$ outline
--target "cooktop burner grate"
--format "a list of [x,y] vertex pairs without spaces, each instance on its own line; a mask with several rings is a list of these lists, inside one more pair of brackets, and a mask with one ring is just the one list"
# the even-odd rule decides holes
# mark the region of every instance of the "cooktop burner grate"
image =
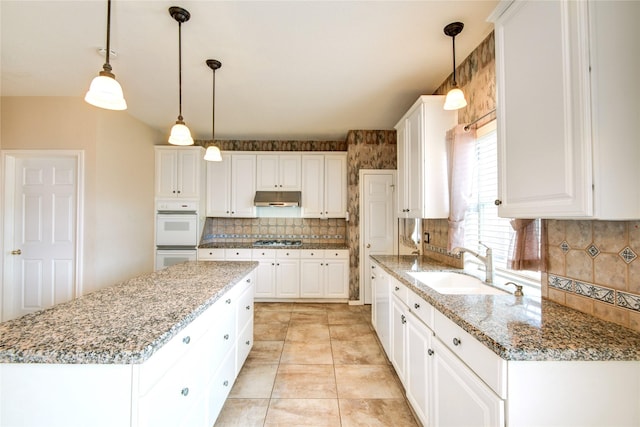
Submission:
[[253,246],[261,246],[259,247],[267,246],[284,247],[295,246],[299,246],[302,244],[301,240],[258,240],[253,243]]

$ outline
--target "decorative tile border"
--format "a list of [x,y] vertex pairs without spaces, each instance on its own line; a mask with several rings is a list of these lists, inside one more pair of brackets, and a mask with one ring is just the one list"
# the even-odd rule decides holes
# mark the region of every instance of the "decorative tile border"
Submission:
[[630,263],[637,258],[637,256],[635,252],[629,247],[625,247],[619,254],[620,257],[628,264]]
[[600,250],[593,244],[591,244],[586,250],[589,255],[593,258],[597,257],[600,252]]
[[627,292],[612,289],[551,274],[549,274],[547,281],[549,287],[593,299],[597,301],[613,305],[618,307],[640,312],[640,295],[631,294]]

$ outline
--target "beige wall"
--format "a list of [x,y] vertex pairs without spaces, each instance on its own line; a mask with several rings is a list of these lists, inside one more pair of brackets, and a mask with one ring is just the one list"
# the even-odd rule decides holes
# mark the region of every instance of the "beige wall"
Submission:
[[153,270],[153,235],[154,159],[153,146],[160,138],[159,134],[125,112],[117,112],[98,109],[87,104],[81,98],[67,97],[3,97],[0,104],[2,121],[0,136],[2,150],[21,149],[63,149],[84,151],[85,163],[83,280],[84,294],[132,276]]

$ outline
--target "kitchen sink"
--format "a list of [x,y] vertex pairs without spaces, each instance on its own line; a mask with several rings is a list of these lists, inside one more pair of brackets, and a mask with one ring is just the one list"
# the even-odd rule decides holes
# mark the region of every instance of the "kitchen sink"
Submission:
[[476,294],[503,295],[509,293],[505,291],[486,284],[479,279],[472,276],[453,272],[441,271],[434,271],[432,272],[407,272],[410,276],[439,293],[444,294],[457,294],[461,295],[468,294]]

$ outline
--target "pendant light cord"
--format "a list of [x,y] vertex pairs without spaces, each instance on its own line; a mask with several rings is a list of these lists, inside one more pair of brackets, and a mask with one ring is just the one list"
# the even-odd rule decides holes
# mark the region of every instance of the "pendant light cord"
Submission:
[[182,57],[181,50],[181,24],[182,24],[179,20],[179,76],[179,114],[178,119],[179,121],[183,121],[182,112],[182,87],[181,89],[182,81],[182,70],[181,55]]
[[455,45],[455,36],[456,35],[452,36],[453,50],[453,86],[456,87],[457,87],[456,76],[456,64]]
[[213,88],[212,107],[212,142],[215,142],[215,74],[216,74],[214,69],[213,72],[213,76],[212,80],[213,84]]
[[111,10],[111,0],[108,0],[107,5],[108,3],[107,10],[107,26],[106,49],[106,61],[103,66],[103,70],[111,74],[112,68],[109,61],[110,51],[110,32]]

